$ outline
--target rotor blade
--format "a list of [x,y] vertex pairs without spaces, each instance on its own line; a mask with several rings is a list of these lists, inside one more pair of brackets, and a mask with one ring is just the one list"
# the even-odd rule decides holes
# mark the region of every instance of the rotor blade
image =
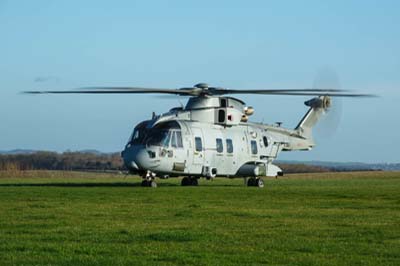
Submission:
[[165,89],[151,88],[129,87],[87,87],[74,90],[56,91],[52,90],[46,91],[26,91],[23,93],[34,94],[134,94],[145,93],[143,94],[150,93],[172,94],[181,95],[197,95],[197,91],[189,88],[181,89]]
[[[228,93],[251,93],[274,92],[344,92],[347,90],[332,89],[326,88],[328,89],[305,88],[307,89],[278,89],[256,90],[239,90],[227,89],[220,87],[211,87],[207,89],[203,89],[204,92],[210,92],[214,95],[214,92],[227,94]],[[147,92],[151,93],[153,92],[158,93],[156,92],[183,91],[193,91],[195,90],[200,92],[201,88],[191,87],[185,87],[178,89],[169,89],[155,88],[133,87],[84,87],[83,90],[127,90],[136,91],[140,94],[143,90],[143,93]]]
[[281,95],[308,96],[321,96],[340,97],[378,97],[377,95],[371,94],[365,94],[347,93],[322,93],[324,92],[319,93],[315,92],[317,93],[271,93],[274,95]]
[[334,89],[332,93],[330,90],[312,90],[308,91],[300,90],[296,91],[296,90],[291,91],[289,90],[278,90],[272,91],[262,90],[258,90],[256,91],[250,90],[246,93],[244,89],[243,91],[237,92],[229,92],[229,94],[253,94],[274,95],[283,95],[304,96],[318,96],[325,95],[323,96],[342,97],[377,97],[376,95],[370,94],[345,93],[341,90],[337,90],[338,92],[342,92],[344,93],[335,93]]
[[252,90],[245,90],[225,89],[221,89],[223,88],[219,89],[222,93],[231,94],[268,94],[278,92],[276,93],[285,92],[297,92],[299,93],[304,92],[304,93],[311,92],[309,93],[316,92],[346,92],[346,90],[332,89],[313,89],[309,88],[303,89],[272,89]]

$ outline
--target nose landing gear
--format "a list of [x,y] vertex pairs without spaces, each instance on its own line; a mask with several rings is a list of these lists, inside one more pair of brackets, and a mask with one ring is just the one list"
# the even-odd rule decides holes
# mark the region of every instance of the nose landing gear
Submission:
[[152,187],[156,188],[157,187],[157,183],[153,180],[143,180],[141,184],[141,186],[146,187]]
[[156,177],[155,173],[150,172],[152,171],[147,171],[145,175],[143,175],[143,182],[142,180],[141,186],[146,187],[151,187],[155,188],[157,187],[157,183],[155,181],[155,177]]

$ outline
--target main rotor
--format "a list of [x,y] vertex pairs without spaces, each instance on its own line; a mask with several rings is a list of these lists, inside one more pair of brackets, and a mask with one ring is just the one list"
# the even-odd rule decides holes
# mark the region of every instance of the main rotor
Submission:
[[247,94],[270,95],[282,95],[305,96],[321,96],[344,97],[372,97],[375,95],[353,93],[347,90],[343,90],[330,88],[326,88],[322,89],[318,88],[294,89],[249,89],[251,90],[243,89],[231,89],[220,87],[212,87],[205,83],[199,83],[191,87],[184,87],[176,89],[170,88],[156,88],[134,87],[84,87],[73,90],[55,91],[57,90],[34,91],[26,91],[23,93],[34,94],[172,94],[182,96],[202,97],[209,96],[218,96],[232,94]]

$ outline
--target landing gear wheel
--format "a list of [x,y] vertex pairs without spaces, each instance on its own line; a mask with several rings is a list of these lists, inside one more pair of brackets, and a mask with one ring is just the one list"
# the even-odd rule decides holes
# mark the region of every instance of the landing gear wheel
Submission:
[[143,180],[141,184],[142,187],[151,187],[155,188],[157,187],[157,183],[153,180]]
[[257,178],[256,181],[256,186],[260,188],[263,188],[264,187],[264,183],[262,179],[261,178]]
[[247,186],[255,186],[256,183],[256,179],[254,178],[249,178],[247,181]]
[[261,188],[265,187],[264,186],[264,183],[262,179],[260,178],[249,178],[247,181],[247,186],[255,186]]
[[198,179],[195,177],[184,177],[183,179],[182,177],[181,185],[184,186],[198,186]]
[[189,186],[190,184],[190,179],[187,177],[183,177],[185,178],[182,178],[181,182],[181,186]]
[[190,177],[191,182],[191,186],[198,186],[198,179],[195,177],[191,178]]

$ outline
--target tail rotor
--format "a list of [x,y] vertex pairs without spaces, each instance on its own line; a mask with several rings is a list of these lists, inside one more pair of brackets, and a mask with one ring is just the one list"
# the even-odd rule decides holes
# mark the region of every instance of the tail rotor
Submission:
[[[319,123],[318,122],[315,128],[316,136],[318,138],[332,138],[338,130],[343,112],[342,111],[343,106],[342,97],[333,97],[323,96],[322,101],[322,106],[324,113]],[[329,89],[336,90],[341,90],[341,87],[338,75],[333,69],[326,67],[318,71],[315,79],[313,84],[313,88],[319,88],[325,90]]]

